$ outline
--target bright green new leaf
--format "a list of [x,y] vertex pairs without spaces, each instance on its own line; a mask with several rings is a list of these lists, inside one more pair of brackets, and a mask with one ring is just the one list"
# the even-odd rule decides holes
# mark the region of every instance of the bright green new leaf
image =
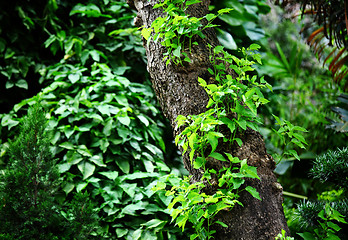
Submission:
[[244,189],[247,191],[255,198],[261,201],[261,199],[259,195],[259,194],[256,189],[250,186],[248,186]]
[[147,40],[148,40],[152,32],[152,28],[143,28],[141,31],[141,35]]
[[227,228],[229,226],[224,223],[220,221],[216,221],[215,223],[219,224],[223,227]]
[[214,152],[216,149],[218,145],[218,138],[211,132],[209,132],[207,138],[212,148],[211,152]]
[[208,156],[214,158],[220,161],[226,161],[225,157],[221,154],[216,152],[213,152]]

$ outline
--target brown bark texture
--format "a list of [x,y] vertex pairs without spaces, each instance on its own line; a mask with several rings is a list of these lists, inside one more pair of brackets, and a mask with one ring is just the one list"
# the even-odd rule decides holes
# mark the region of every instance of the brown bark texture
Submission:
[[[260,180],[254,179],[247,179],[246,184],[256,188],[260,195],[262,201],[255,199],[246,191],[242,192],[239,199],[245,207],[237,206],[230,210],[222,211],[215,217],[229,226],[228,227],[214,226],[217,231],[213,238],[224,240],[266,240],[273,239],[283,229],[289,232],[284,215],[282,205],[282,186],[278,183],[274,173],[275,163],[273,159],[266,151],[264,142],[260,134],[248,128],[247,131],[239,136],[243,142],[242,147],[237,146],[221,145],[219,152],[228,152],[241,159],[247,159],[249,165],[257,167]],[[150,74],[153,87],[164,114],[169,120],[174,130],[174,136],[181,130],[176,128],[175,118],[180,115],[198,114],[207,110],[208,97],[205,91],[198,83],[197,79],[200,77],[208,81],[211,77],[206,69],[211,66],[208,59],[210,51],[206,43],[215,46],[219,44],[213,29],[206,29],[204,33],[206,38],[202,39],[198,37],[194,40],[200,43],[196,46],[192,46],[192,50],[189,56],[192,62],[183,65],[166,64],[163,60],[164,47],[152,41],[148,44],[144,42],[148,61],[147,68]],[[136,9],[138,13],[135,23],[139,26],[149,27],[155,19],[163,14],[160,9],[152,9],[157,0],[128,0],[128,4]],[[198,4],[192,5],[187,12],[190,16],[201,17],[208,13],[209,0],[203,0]],[[201,181],[201,172],[191,166],[188,154],[183,156],[184,166],[193,177],[193,181]],[[218,161],[210,161],[211,167],[219,169]]]

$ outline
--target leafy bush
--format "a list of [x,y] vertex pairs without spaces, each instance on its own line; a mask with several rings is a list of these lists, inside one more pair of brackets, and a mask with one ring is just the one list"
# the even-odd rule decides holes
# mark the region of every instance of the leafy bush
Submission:
[[[159,178],[171,172],[164,160],[165,143],[162,138],[165,125],[145,73],[144,58],[144,51],[139,33],[131,23],[134,16],[124,1],[92,1],[71,5],[70,20],[56,25],[58,31],[52,31],[45,44],[55,56],[61,56],[61,61],[41,69],[41,83],[47,85],[35,97],[26,99],[15,105],[10,114],[1,114],[2,162],[7,164],[8,160],[6,152],[7,138],[13,135],[24,111],[39,100],[48,111],[48,128],[53,134],[50,144],[54,146],[53,152],[58,161],[58,168],[62,182],[60,191],[56,198],[65,206],[61,213],[67,221],[78,222],[89,214],[98,212],[98,228],[90,228],[87,238],[122,239],[131,238],[156,239],[168,238],[175,239],[178,231],[167,225],[169,217],[166,209],[167,199],[161,194],[154,194],[151,189]],[[83,208],[81,197],[90,201],[85,201],[89,210],[78,217],[74,213]],[[69,7],[70,3],[61,2],[59,6],[64,9]],[[172,179],[178,174],[174,167]],[[72,200],[77,193],[77,201]],[[75,238],[84,238],[78,234]],[[170,162],[174,165],[179,163]]]

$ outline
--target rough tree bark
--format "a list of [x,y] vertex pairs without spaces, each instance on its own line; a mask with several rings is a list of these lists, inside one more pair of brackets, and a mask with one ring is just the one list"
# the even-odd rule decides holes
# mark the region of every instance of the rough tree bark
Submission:
[[[241,159],[247,159],[249,165],[256,166],[261,180],[247,180],[247,184],[256,188],[260,194],[262,201],[257,200],[244,190],[239,199],[245,207],[236,206],[231,211],[222,211],[216,218],[229,226],[226,228],[215,226],[218,233],[214,234],[215,239],[227,239],[264,240],[273,239],[283,229],[289,232],[284,215],[282,205],[282,189],[273,172],[275,165],[273,158],[266,151],[264,142],[260,134],[248,128],[243,135],[239,136],[243,141],[243,147],[235,146],[220,150],[231,153]],[[190,58],[193,62],[180,66],[173,64],[166,65],[162,55],[165,51],[160,43],[152,42],[148,45],[144,43],[148,61],[147,69],[150,74],[155,92],[164,114],[169,120],[174,130],[174,135],[178,134],[180,130],[176,129],[175,119],[180,115],[198,114],[205,111],[208,97],[203,88],[198,85],[198,76],[208,81],[210,77],[207,69],[210,65],[208,60],[209,52],[207,42],[215,47],[218,43],[214,30],[210,29],[204,32],[206,39],[196,39],[200,44],[193,47]],[[149,27],[154,20],[163,13],[158,9],[153,9],[153,5],[158,1],[151,0],[128,0],[128,4],[137,10],[138,14],[135,22],[139,26]],[[187,12],[192,16],[201,17],[208,13],[209,0],[204,0],[199,4],[192,5]],[[190,165],[189,156],[185,155],[183,159],[186,168],[193,177],[193,181],[200,181],[201,173]]]

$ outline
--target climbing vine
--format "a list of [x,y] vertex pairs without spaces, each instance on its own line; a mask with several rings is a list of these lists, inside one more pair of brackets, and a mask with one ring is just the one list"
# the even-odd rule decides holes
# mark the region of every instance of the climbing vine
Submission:
[[[182,154],[188,153],[191,165],[201,173],[201,178],[199,182],[194,181],[190,177],[186,177],[168,190],[164,179],[158,182],[152,191],[165,191],[167,197],[171,199],[168,207],[171,211],[172,220],[184,230],[186,223],[190,222],[196,233],[190,236],[190,240],[197,239],[212,239],[215,231],[210,227],[214,224],[219,224],[224,227],[228,226],[224,223],[213,218],[221,211],[228,211],[237,204],[243,205],[238,199],[241,192],[246,191],[261,201],[259,194],[255,188],[244,185],[246,178],[260,179],[256,167],[247,165],[247,159],[240,159],[229,152],[222,151],[220,145],[228,143],[231,148],[243,145],[241,137],[248,128],[258,131],[258,125],[261,121],[257,114],[258,107],[269,102],[264,96],[261,90],[267,88],[272,91],[272,87],[262,78],[258,79],[256,75],[248,74],[254,70],[253,66],[256,62],[261,64],[261,56],[257,52],[260,46],[255,43],[246,48],[242,48],[241,51],[244,57],[240,59],[230,54],[221,46],[213,47],[209,45],[210,53],[209,60],[212,66],[206,70],[212,75],[209,81],[198,77],[198,82],[205,90],[209,97],[206,111],[197,115],[177,116],[177,127],[181,132],[175,137],[175,143],[182,148]],[[215,27],[212,21],[221,14],[228,13],[233,9],[220,9],[217,14],[208,14],[200,18],[193,17],[186,14],[187,8],[191,5],[201,2],[200,0],[165,0],[153,6],[156,8],[162,8],[164,15],[154,20],[149,28],[142,28],[142,35],[148,41],[160,42],[166,49],[163,60],[167,64],[183,64],[183,60],[190,63],[189,54],[193,45],[199,45],[196,41],[192,42],[193,36],[206,37],[202,32],[205,28]],[[289,138],[297,138],[292,143],[301,145],[305,144],[304,138],[289,134]],[[214,167],[209,163],[219,161],[219,167]],[[288,153],[297,155],[296,151],[288,151]],[[278,131],[280,136],[287,131]],[[294,130],[304,130],[298,128]]]

